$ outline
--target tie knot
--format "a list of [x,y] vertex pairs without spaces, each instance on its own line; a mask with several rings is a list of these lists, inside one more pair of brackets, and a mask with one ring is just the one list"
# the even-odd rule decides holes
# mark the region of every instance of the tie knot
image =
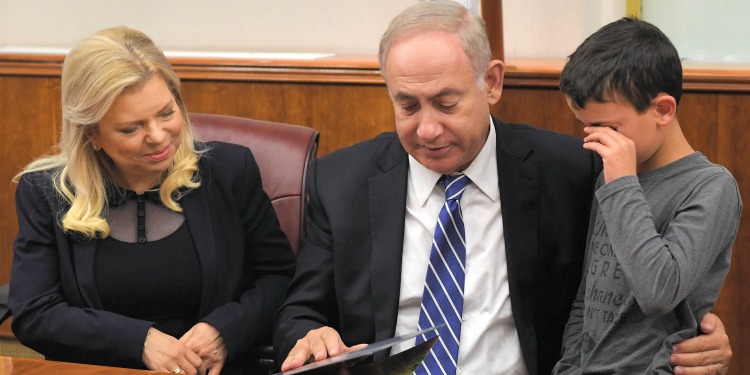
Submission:
[[463,174],[452,174],[443,176],[443,183],[445,184],[446,192],[446,200],[460,200],[465,188],[470,180]]

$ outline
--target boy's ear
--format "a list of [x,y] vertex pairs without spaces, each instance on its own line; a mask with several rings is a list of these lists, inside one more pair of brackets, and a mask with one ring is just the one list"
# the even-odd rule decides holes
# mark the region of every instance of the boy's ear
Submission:
[[676,100],[672,96],[665,93],[659,93],[654,100],[654,105],[657,125],[668,125],[674,118],[676,116],[677,106]]

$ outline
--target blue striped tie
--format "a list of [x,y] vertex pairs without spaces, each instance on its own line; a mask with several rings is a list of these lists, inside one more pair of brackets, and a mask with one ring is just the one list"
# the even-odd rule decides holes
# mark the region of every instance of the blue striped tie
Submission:
[[[440,336],[424,360],[415,371],[416,375],[429,374],[456,374],[459,343],[462,319],[466,248],[464,225],[459,201],[469,180],[464,174],[447,175],[441,179],[446,187],[446,201],[440,212],[431,249],[418,325],[419,330],[444,324],[438,331]],[[416,343],[419,344],[429,339],[423,335],[417,337]]]

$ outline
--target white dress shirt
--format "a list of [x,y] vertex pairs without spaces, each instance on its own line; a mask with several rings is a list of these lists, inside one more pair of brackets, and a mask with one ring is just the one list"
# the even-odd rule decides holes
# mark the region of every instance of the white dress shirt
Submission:
[[[464,219],[467,250],[463,316],[458,358],[457,374],[527,374],[511,309],[498,180],[495,130],[490,121],[490,131],[487,141],[473,162],[462,172],[471,179],[464,192],[460,203]],[[396,336],[416,332],[433,236],[439,212],[445,200],[445,190],[443,184],[436,184],[441,175],[426,168],[409,155],[409,168],[400,293]],[[392,354],[411,348],[416,343],[413,339],[393,347]]]

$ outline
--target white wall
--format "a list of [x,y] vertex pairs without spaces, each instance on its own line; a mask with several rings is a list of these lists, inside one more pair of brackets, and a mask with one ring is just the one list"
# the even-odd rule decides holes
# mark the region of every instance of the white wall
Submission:
[[162,0],[131,0],[127,1],[99,0],[0,0],[0,46],[17,46],[70,48],[86,36],[106,27],[122,24],[144,31],[164,50],[228,51],[241,52],[328,52],[346,54],[376,54],[378,42],[390,19],[416,0]]
[[[9,46],[69,48],[86,36],[102,28],[123,24],[142,30],[152,37],[161,48],[166,50],[252,52],[313,52],[347,54],[376,54],[380,37],[392,17],[418,0],[130,0],[126,2],[106,0],[0,0],[0,48]],[[625,15],[625,0],[503,0],[505,57],[562,59],[567,56],[591,33],[603,25]],[[715,61],[750,60],[750,0],[642,0],[644,18],[656,24],[672,39],[681,55],[689,59]],[[480,7],[480,0],[454,0],[475,8]]]
[[716,0],[712,1],[698,0],[643,0],[643,18],[655,24],[671,39],[683,59],[690,61],[699,61],[746,62],[750,61],[750,0]]
[[5,46],[8,42],[9,29],[7,25],[8,13],[8,0],[0,0],[0,47]]
[[[750,62],[750,0],[641,0],[643,19],[656,25],[670,38],[682,58],[687,61],[726,62]],[[513,57],[542,58],[559,58],[567,56],[589,35],[605,24],[617,20],[625,15],[626,0],[503,0],[505,55]]]
[[581,42],[589,35],[605,24],[625,16],[625,0],[503,0],[503,20],[505,53],[505,57],[538,58],[551,58],[558,59],[570,55]]
[[[418,0],[132,0],[125,2],[110,0],[0,0],[0,47],[70,48],[87,35],[106,27],[122,24],[144,31],[164,50],[174,50],[250,52],[316,52],[346,54],[376,54],[379,39],[391,18]],[[602,0],[504,0],[505,56],[558,58],[569,54],[592,29],[584,21],[593,13],[598,21]],[[480,0],[455,0],[479,11]],[[624,0],[603,0],[604,3],[624,3]]]

